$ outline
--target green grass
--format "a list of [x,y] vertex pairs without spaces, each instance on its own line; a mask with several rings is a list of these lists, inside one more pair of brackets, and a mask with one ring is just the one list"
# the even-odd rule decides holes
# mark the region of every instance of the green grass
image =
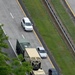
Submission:
[[61,70],[63,74],[64,75],[75,75],[75,61],[74,57],[70,51],[69,50],[65,43],[62,39],[58,32],[54,26],[50,16],[49,15],[42,2],[42,0],[23,0],[24,4],[25,2],[26,7],[28,10],[28,11],[30,14],[35,24],[38,29],[39,32],[46,43],[48,47],[52,53],[56,61],[61,69]]
[[64,8],[60,2],[60,0],[51,0],[52,3],[54,7],[57,12],[57,13],[62,21],[62,22],[66,28],[68,32],[72,38],[75,43],[75,24],[74,24],[69,16]]

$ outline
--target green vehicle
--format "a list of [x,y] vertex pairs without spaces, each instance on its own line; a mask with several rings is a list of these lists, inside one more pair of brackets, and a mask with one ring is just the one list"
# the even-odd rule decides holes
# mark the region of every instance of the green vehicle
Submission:
[[25,39],[17,39],[16,46],[16,51],[19,56],[20,53],[21,55],[22,53],[24,58],[24,53],[25,49],[26,48],[30,46],[30,42]]

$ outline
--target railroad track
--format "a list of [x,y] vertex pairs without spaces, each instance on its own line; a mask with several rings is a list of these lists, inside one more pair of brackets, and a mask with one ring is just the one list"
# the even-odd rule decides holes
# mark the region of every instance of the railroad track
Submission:
[[48,0],[44,0],[50,12],[54,18],[56,22],[62,33],[66,39],[69,45],[75,54],[75,45],[67,31],[59,18],[55,12],[53,8],[49,2]]

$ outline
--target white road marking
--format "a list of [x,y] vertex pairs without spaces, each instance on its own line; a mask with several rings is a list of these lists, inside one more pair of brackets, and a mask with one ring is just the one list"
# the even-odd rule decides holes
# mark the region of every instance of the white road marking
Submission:
[[[18,57],[16,52],[15,51],[15,50],[10,41],[9,39],[8,41],[10,44],[12,48],[12,49],[14,52],[16,56],[17,57]],[[4,34],[8,36],[4,30],[3,27],[2,27]]]
[[18,57],[16,52],[13,46],[10,41],[11,40],[8,40],[16,56],[17,57]]
[[[19,58],[18,57],[18,56],[11,42],[10,41],[9,39],[8,41],[12,49],[19,61],[21,65],[22,65],[22,64]],[[6,36],[6,32],[3,30],[3,31]],[[3,29],[3,27],[1,28]]]
[[22,33],[22,38],[26,39],[25,38],[24,35]]
[[19,58],[18,57],[18,56],[13,46],[10,41],[9,39],[8,41],[10,44],[14,52],[20,63],[21,64],[22,64]]
[[1,27],[5,35],[7,36],[6,32],[4,31],[3,27]]
[[11,16],[14,20],[14,17],[10,11],[10,13]]

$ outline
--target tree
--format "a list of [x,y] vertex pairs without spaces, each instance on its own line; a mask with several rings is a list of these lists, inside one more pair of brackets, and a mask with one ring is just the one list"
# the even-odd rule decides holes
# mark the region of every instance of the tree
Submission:
[[30,71],[32,71],[32,67],[30,63],[28,62],[19,62],[23,60],[23,56],[21,55],[19,55],[19,59],[14,59],[14,62],[12,63],[13,67],[13,73],[16,75],[25,75],[27,72],[29,75]]
[[0,25],[0,75],[7,75],[11,73],[11,68],[10,64],[7,63],[7,62],[9,59],[7,55],[3,52],[2,53],[2,48],[8,48],[8,46],[5,42],[5,40],[9,39],[8,38],[5,34],[4,36],[4,33],[2,29],[2,26],[4,25]]
[[1,53],[0,54],[0,75],[8,75],[12,73],[10,64],[6,63],[8,62],[6,61],[10,59],[5,55]]
[[2,26],[4,25],[0,25],[0,75],[13,75],[11,74],[16,75],[25,75],[25,73],[29,73],[32,69],[32,67],[29,62],[21,62],[23,58],[20,54],[19,58],[15,58],[12,60],[12,64],[10,61],[10,58],[8,57],[6,53],[2,52],[2,48],[8,48],[7,42],[6,44],[5,41],[6,40],[9,38],[5,35],[4,34],[4,33],[2,29]]
[[0,26],[0,52],[2,48],[8,48],[7,42],[6,44],[5,41],[6,40],[9,38],[5,35],[4,34],[4,33],[2,29],[3,24],[1,25]]

